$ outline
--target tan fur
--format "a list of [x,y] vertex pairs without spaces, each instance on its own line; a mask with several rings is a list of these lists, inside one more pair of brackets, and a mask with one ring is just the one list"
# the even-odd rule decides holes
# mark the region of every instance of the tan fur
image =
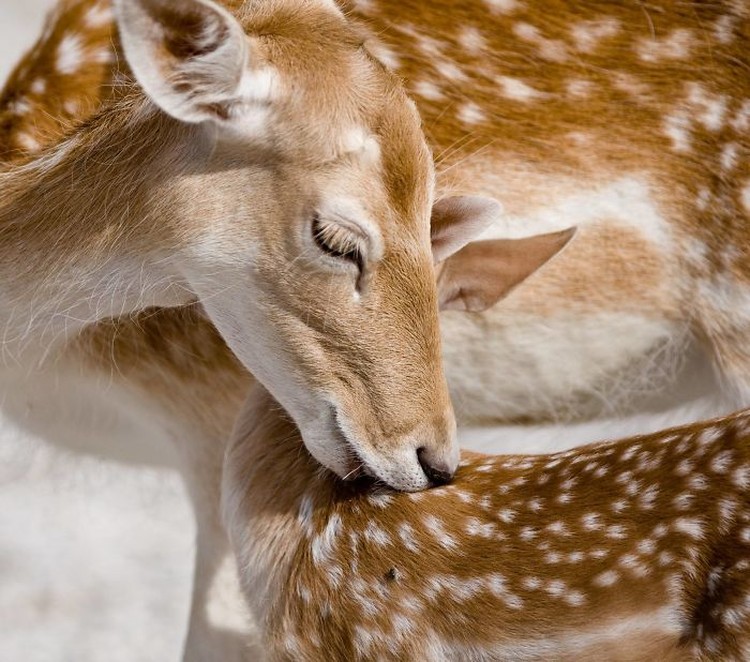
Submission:
[[[678,225],[684,208],[692,208],[689,195],[665,216],[679,228],[676,262],[664,254],[639,227],[624,226],[604,217],[580,230],[572,246],[546,269],[484,316],[445,315],[444,322],[449,375],[463,420],[537,419],[562,415],[595,415],[600,409],[601,384],[651,347],[640,345],[578,381],[555,389],[538,380],[511,396],[522,375],[500,355],[490,362],[484,344],[496,336],[512,343],[511,329],[526,337],[541,320],[569,319],[576,329],[589,312],[624,312],[634,323],[609,330],[614,348],[644,319],[677,321],[677,329],[697,316],[699,327],[713,324],[726,328],[734,312],[732,295],[740,291],[730,281],[723,310],[688,295],[693,283],[680,265],[702,254],[685,250],[695,244],[689,224]],[[549,67],[547,61],[531,52],[519,57],[505,43],[520,47],[515,36],[499,30],[495,24],[512,25],[502,12],[490,16],[479,3],[435,7],[440,14],[463,19],[434,25],[434,16],[425,16],[420,31],[427,37],[445,34],[468,81],[461,88],[438,72],[430,74],[448,101],[433,102],[417,94],[423,73],[410,65],[406,77],[437,145],[441,191],[486,192],[501,198],[507,212],[520,218],[531,210],[554,209],[560,196],[603,179],[606,172],[620,172],[635,154],[644,112],[630,125],[632,103],[628,96],[644,88],[630,59],[629,74],[617,76],[617,86],[595,88],[596,112],[565,113],[572,135],[546,138],[547,121],[563,125],[542,107],[527,117],[525,108],[504,100],[491,130],[502,131],[502,141],[459,124],[454,118],[462,102],[473,94],[475,71],[491,62],[507,76],[549,76],[544,85],[554,85],[555,76],[566,73],[571,90],[586,90],[577,80],[592,76],[604,79],[611,66],[584,66],[589,55],[577,53],[568,64]],[[186,479],[202,488],[193,490],[200,500],[199,526],[208,531],[198,544],[220,548],[214,541],[223,535],[215,517],[218,489],[201,468],[219,464],[227,434],[250,378],[226,347],[212,324],[200,315],[165,309],[88,327],[82,339],[72,339],[47,362],[49,379],[63,383],[82,374],[94,384],[121,384],[140,399],[156,407],[177,440],[193,440],[180,446],[187,459]],[[25,133],[42,145],[52,143],[98,108],[90,99],[108,98],[112,63],[94,65],[91,58],[73,74],[61,76],[56,69],[56,44],[71,31],[83,39],[86,54],[112,48],[109,24],[92,30],[82,17],[93,4],[90,0],[63,3],[34,54],[21,63],[1,96],[4,154],[21,156],[35,150],[35,143],[14,141]],[[669,155],[667,139],[650,134],[651,149],[638,150],[643,162],[658,161],[661,173],[675,165],[675,177],[683,178],[686,167],[697,173],[705,161]],[[493,56],[489,47],[472,60],[455,50],[460,28],[468,20],[501,44]],[[648,37],[654,21],[656,34],[668,36],[674,11],[651,4],[639,12],[642,19],[628,34]],[[491,5],[532,13],[517,18],[550,23],[561,17],[559,30],[581,3],[550,11],[531,3],[502,2]],[[410,36],[388,27],[385,34],[401,64],[415,58],[439,62]],[[724,85],[739,99],[744,78],[724,60],[715,60],[713,46],[701,72],[724,72],[712,85]],[[383,7],[394,17],[402,8],[364,2],[358,14],[380,26],[386,19],[376,15]],[[712,244],[720,244],[725,234],[714,213],[699,219]],[[741,62],[747,37],[745,20],[732,20],[730,32]],[[690,179],[657,185],[658,195],[696,193]],[[741,381],[745,333],[735,343],[738,359],[725,364],[728,373]],[[609,154],[608,169],[586,165],[588,153]],[[713,27],[701,17],[700,24],[706,49],[714,38]],[[54,94],[35,95],[29,88],[40,77]],[[649,76],[659,89],[664,62],[650,66]],[[188,366],[200,347],[212,348],[202,356],[200,371]],[[33,113],[12,102],[28,94],[34,98]],[[651,131],[657,128],[659,96],[652,96]],[[668,62],[689,77],[695,61]],[[503,97],[486,86],[476,86],[485,99]],[[612,4],[590,3],[591,11],[610,12]],[[495,159],[508,139],[514,155]],[[729,116],[733,131],[742,129],[741,115]],[[126,69],[120,52],[113,49],[118,70]],[[539,360],[523,350],[524,367]],[[671,68],[665,78],[673,88],[677,79]],[[599,128],[586,137],[593,116]],[[688,11],[680,13],[680,22],[693,21]],[[470,373],[472,388],[457,378]],[[210,576],[197,579],[199,593]],[[605,108],[616,93],[617,108]],[[565,99],[543,98],[561,107]],[[590,348],[581,348],[581,357],[592,356]],[[701,261],[689,273],[705,271]],[[191,629],[189,648],[199,636]],[[701,139],[700,150],[712,145]]]
[[[595,2],[563,3],[554,9],[529,2],[415,4],[384,1],[347,4],[348,11],[372,27],[368,48],[404,77],[417,102],[439,165],[439,190],[487,193],[502,200],[513,237],[530,233],[524,223],[543,212],[553,219],[547,230],[565,228],[565,200],[574,194],[595,198],[624,177],[639,182],[650,197],[651,209],[630,209],[630,200],[612,201],[617,213],[595,211],[566,253],[478,321],[450,314],[444,321],[447,369],[461,420],[493,420],[590,415],[628,403],[610,400],[602,385],[627,366],[639,363],[645,370],[666,337],[678,343],[686,330],[704,340],[724,375],[744,396],[747,310],[743,270],[745,210],[739,203],[748,175],[744,78],[740,74],[747,36],[747,18],[741,5],[725,2],[688,11],[667,3],[644,8]],[[602,323],[602,313],[649,320],[655,327],[631,348],[631,329],[616,324],[604,331],[618,348],[574,388],[555,391],[537,380],[536,387],[547,391],[533,402],[511,385],[502,403],[492,396],[492,376],[483,376],[480,387],[466,390],[467,336],[482,344],[499,336],[534,338],[540,325],[552,323],[558,328]],[[78,0],[76,11],[61,12],[49,39],[55,41],[72,30],[93,47],[110,47],[108,38],[90,30],[80,17],[93,2]],[[21,64],[5,92],[6,105],[52,66],[39,59]],[[97,94],[98,86],[74,87],[85,80],[70,77],[59,84],[70,99]],[[34,132],[36,112],[14,117],[13,134]],[[517,373],[515,364],[498,355],[498,374]],[[567,355],[587,356],[573,336],[567,342]],[[539,349],[526,359],[540,369],[549,357]],[[731,167],[713,179],[722,154]],[[687,153],[674,141],[684,134],[690,144]]]
[[[233,351],[295,413],[320,461],[344,475],[360,465],[401,489],[420,489],[428,484],[415,452],[422,447],[436,465],[456,467],[455,423],[442,372],[433,263],[429,243],[429,217],[433,190],[432,167],[413,105],[405,98],[396,78],[367,56],[357,31],[330,5],[279,1],[237,8],[238,19],[220,17],[242,35],[220,33],[219,38],[253,52],[237,62],[238,98],[213,101],[210,76],[203,92],[198,60],[147,53],[169,70],[199,86],[181,102],[182,86],[151,80],[153,67],[140,71],[153,102],[132,84],[124,83],[113,102],[71,132],[63,142],[23,165],[0,174],[4,195],[0,212],[0,247],[10,274],[3,295],[6,355],[27,362],[22,354],[77,332],[84,324],[154,306],[179,306],[198,299]],[[318,214],[345,232],[365,235],[359,268],[327,256],[312,241],[312,225]],[[128,30],[150,35],[144,40],[128,35],[135,63],[156,37],[136,21]],[[170,104],[195,104],[182,123],[157,110],[155,103]],[[153,20],[177,21],[168,29],[182,31],[181,18],[166,12]],[[190,112],[210,121],[194,125]]]
[[246,594],[263,630],[270,660],[434,660],[649,659],[714,660],[744,659],[750,651],[750,417],[747,413],[646,436],[593,445],[560,454],[536,456],[484,456],[466,452],[453,484],[413,495],[344,484],[322,470],[303,450],[297,433],[281,409],[258,389],[249,400],[227,455],[224,497],[228,522]]

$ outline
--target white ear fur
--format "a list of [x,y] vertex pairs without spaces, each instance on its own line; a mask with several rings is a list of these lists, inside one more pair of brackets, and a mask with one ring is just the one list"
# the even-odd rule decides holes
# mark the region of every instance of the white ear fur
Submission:
[[228,118],[234,105],[249,97],[257,101],[260,91],[244,90],[243,77],[247,70],[249,42],[239,22],[226,10],[211,0],[114,0],[117,20],[126,57],[138,81],[151,99],[168,114],[184,122],[195,123],[207,120],[219,121]]
[[441,199],[433,205],[431,228],[433,254],[435,263],[441,262],[474,240],[485,230],[494,224],[500,217],[502,213],[502,207],[499,202],[493,199],[479,196],[456,196]]

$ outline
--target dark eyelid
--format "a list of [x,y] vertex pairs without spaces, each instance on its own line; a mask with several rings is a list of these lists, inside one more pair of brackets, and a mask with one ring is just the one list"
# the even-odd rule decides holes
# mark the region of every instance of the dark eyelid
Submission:
[[312,231],[313,239],[318,247],[324,252],[336,258],[346,260],[352,262],[361,272],[364,266],[362,254],[359,249],[355,247],[348,251],[343,251],[326,243],[323,237],[323,232],[321,228],[321,221],[319,213],[315,213],[313,217],[312,226]]

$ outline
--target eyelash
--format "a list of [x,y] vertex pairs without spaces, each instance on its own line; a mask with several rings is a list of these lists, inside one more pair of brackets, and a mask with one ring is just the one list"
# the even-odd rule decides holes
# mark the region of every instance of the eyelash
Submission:
[[317,213],[313,218],[312,227],[313,240],[320,250],[335,258],[348,261],[355,265],[361,273],[363,266],[363,253],[354,236],[337,224],[324,222]]

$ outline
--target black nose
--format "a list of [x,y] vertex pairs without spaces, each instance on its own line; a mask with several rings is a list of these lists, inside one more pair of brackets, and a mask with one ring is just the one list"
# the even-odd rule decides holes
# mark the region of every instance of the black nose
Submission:
[[427,478],[433,486],[442,486],[447,484],[451,481],[453,474],[445,464],[428,459],[428,452],[426,448],[422,447],[417,450],[418,461]]

